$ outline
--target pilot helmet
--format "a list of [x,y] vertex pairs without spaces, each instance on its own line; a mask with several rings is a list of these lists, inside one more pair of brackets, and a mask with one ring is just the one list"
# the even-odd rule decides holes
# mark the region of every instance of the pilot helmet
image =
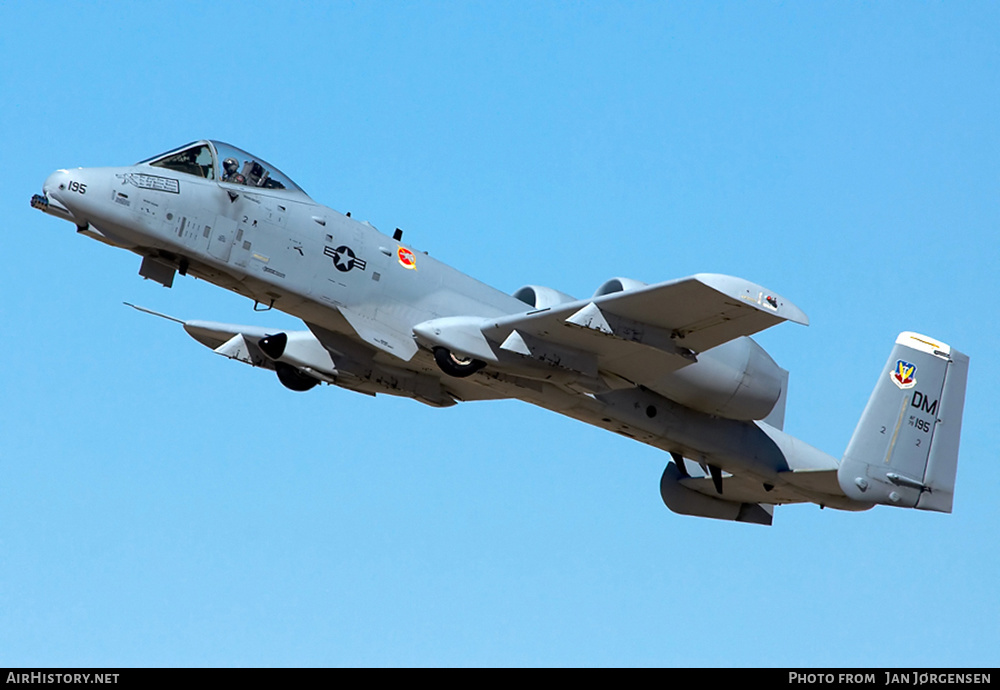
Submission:
[[225,170],[227,174],[231,174],[235,173],[238,167],[238,163],[236,159],[230,157],[225,159],[223,165]]

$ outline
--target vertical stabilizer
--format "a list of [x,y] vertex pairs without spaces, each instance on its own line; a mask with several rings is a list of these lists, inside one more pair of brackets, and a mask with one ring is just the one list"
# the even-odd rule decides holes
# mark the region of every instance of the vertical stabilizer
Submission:
[[838,472],[838,481],[846,495],[858,501],[947,512],[951,512],[958,458],[959,441],[969,360],[967,356],[934,339],[910,332],[900,334],[849,444]]

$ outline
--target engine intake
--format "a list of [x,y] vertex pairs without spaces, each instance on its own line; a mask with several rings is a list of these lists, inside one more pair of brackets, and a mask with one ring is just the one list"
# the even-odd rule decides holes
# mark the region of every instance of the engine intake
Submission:
[[593,297],[597,297],[618,292],[635,290],[639,288],[646,287],[647,283],[628,278],[616,277],[605,282],[598,288]]
[[552,307],[563,303],[577,301],[574,297],[565,293],[543,286],[528,285],[522,287],[512,294],[514,297],[536,309],[543,309]]

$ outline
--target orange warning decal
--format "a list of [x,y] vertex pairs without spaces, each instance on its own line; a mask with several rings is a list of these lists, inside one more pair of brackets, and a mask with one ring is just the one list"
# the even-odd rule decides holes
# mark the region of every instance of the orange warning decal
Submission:
[[416,269],[416,262],[414,253],[410,250],[400,246],[397,251],[397,255],[399,264],[408,269]]

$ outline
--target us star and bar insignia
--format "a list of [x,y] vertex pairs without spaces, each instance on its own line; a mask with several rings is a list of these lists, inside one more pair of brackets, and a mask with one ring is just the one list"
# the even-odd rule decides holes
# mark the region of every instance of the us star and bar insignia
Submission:
[[350,272],[354,267],[362,271],[366,270],[366,261],[358,258],[352,249],[345,245],[335,248],[327,246],[324,249],[324,254],[332,258],[334,266],[341,272]]

